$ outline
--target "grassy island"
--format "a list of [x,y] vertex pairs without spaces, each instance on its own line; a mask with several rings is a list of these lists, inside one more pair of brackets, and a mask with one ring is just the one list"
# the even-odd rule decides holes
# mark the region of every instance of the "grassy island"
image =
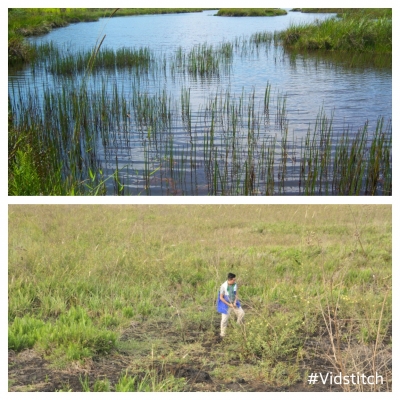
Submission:
[[243,17],[257,17],[274,16],[285,15],[288,13],[285,10],[276,8],[266,8],[268,9],[262,8],[228,8],[224,9],[220,9],[216,15],[216,16]]

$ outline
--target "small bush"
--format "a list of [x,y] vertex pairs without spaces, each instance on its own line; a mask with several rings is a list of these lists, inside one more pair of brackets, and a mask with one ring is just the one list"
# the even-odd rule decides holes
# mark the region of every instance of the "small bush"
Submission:
[[299,339],[302,336],[298,333],[301,327],[301,320],[299,315],[292,315],[285,313],[276,313],[267,321],[261,318],[251,317],[247,320],[243,329],[237,330],[234,340],[238,342],[243,347],[243,354],[248,358],[255,358],[265,360],[279,360],[283,358],[287,359],[296,354],[298,348],[300,344]]

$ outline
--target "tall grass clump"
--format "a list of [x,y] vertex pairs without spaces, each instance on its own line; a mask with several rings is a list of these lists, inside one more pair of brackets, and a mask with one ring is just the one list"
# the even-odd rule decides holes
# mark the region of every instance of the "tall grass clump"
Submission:
[[233,51],[233,46],[229,43],[223,43],[215,48],[211,45],[206,43],[192,47],[187,57],[188,73],[196,77],[218,76],[220,72],[220,65],[225,71],[228,70],[232,61]]
[[347,129],[340,135],[333,135],[332,121],[322,114],[317,120],[313,134],[309,129],[305,141],[305,145],[300,158],[300,178],[299,185],[304,184],[304,194],[312,194],[369,195],[376,194],[379,186],[382,194],[391,195],[391,168],[387,169],[388,161],[391,157],[390,153],[391,143],[391,124],[384,128],[384,119],[379,119],[376,124],[375,132],[370,133],[368,121],[353,137]]

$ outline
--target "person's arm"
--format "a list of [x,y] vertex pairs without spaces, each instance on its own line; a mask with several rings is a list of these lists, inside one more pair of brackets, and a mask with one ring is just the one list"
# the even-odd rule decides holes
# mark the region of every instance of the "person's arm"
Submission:
[[229,306],[227,307],[233,307],[233,305],[232,304],[227,302],[224,298],[224,295],[222,291],[220,294],[220,300],[227,305]]

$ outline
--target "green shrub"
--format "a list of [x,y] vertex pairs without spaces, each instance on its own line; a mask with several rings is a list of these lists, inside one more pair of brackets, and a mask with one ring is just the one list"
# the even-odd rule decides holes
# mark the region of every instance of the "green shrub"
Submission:
[[251,359],[253,358],[269,360],[279,360],[283,358],[287,359],[296,354],[299,345],[301,336],[299,332],[302,323],[300,315],[292,315],[288,313],[277,313],[268,318],[268,322],[262,318],[258,318],[253,316],[247,319],[243,329],[237,329],[234,339],[243,349],[242,354],[246,357]]

